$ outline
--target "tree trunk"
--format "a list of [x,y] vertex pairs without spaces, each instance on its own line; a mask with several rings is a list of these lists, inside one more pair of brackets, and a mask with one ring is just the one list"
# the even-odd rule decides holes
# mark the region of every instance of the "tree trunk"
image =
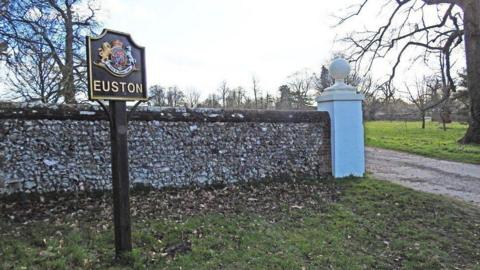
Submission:
[[441,117],[442,121],[442,125],[443,131],[446,131],[446,118],[442,115]]
[[422,121],[422,129],[425,129],[425,112],[423,112],[421,113]]
[[64,69],[62,73],[63,77],[63,90],[62,88],[65,103],[76,103],[75,94],[74,76],[73,49],[73,44],[74,38],[72,20],[71,7],[67,7],[67,19],[65,22],[66,37],[65,42],[65,62]]
[[471,100],[470,115],[471,118],[468,129],[466,133],[460,142],[466,144],[473,143],[480,144],[480,0],[467,0],[463,8],[464,14],[465,48],[466,52],[467,82],[468,92]]

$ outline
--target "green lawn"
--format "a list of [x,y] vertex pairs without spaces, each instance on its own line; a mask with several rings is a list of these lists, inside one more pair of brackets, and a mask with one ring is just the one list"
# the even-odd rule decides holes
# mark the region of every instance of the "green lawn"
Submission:
[[[463,203],[442,197],[413,191],[390,183],[366,178],[337,181],[311,181],[267,183],[200,189],[196,188],[135,193],[132,197],[132,210],[134,248],[131,267],[138,269],[396,269],[480,269],[480,209]],[[99,195],[92,197],[82,195],[77,198],[73,196],[36,198],[25,205],[3,201],[0,205],[0,269],[122,269],[114,261],[110,203],[108,196]]]
[[461,145],[456,142],[464,135],[467,128],[466,124],[455,123],[447,124],[447,131],[443,131],[441,124],[434,122],[427,122],[426,129],[421,129],[421,122],[387,121],[371,121],[365,123],[366,145],[377,147],[408,152],[435,158],[464,162],[473,163],[480,163],[480,145]]

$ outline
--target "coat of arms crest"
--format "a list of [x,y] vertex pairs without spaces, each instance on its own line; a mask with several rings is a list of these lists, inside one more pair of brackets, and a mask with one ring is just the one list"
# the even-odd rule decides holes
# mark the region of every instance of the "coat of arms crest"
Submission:
[[129,34],[107,29],[104,29],[100,35],[92,37],[87,35],[86,40],[87,49],[88,87],[89,100],[147,100],[146,68],[145,61],[145,48],[136,44]]
[[124,46],[120,40],[117,39],[110,42],[104,42],[101,46],[101,48],[98,48],[100,59],[95,64],[99,66],[104,68],[112,74],[119,77],[124,77],[128,75],[132,72],[138,70],[136,66],[136,60],[132,54],[132,49],[130,45]]

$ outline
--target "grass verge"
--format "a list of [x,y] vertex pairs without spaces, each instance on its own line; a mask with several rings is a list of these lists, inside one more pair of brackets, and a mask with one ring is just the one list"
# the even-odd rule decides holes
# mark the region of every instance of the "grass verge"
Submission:
[[434,122],[426,122],[426,129],[421,129],[421,122],[389,121],[371,121],[365,123],[365,141],[367,146],[377,147],[382,148],[407,152],[435,158],[463,162],[480,164],[480,145],[463,145],[456,143],[465,133],[467,128],[467,124],[455,123],[447,124],[447,130],[443,131],[441,124]]
[[329,182],[313,181],[266,183],[201,189],[197,188],[136,193],[132,197],[132,211],[134,248],[130,266],[118,266],[114,261],[110,203],[108,196],[90,196],[49,198],[44,196],[22,204],[4,201],[1,205],[0,232],[0,269],[244,269],[369,269],[373,268],[440,269],[480,269],[480,209],[466,204],[439,196],[418,192],[390,183],[366,178]]

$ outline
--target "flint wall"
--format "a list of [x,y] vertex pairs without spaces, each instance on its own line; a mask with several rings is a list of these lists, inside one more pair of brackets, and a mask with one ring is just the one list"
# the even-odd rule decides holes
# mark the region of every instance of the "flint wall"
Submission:
[[[132,185],[145,185],[154,187],[175,186],[198,184],[231,183],[241,181],[256,181],[264,179],[292,179],[300,177],[326,178],[331,175],[330,138],[330,120],[327,112],[305,111],[231,110],[140,107],[131,117],[128,132],[129,139],[130,179]],[[93,190],[105,190],[111,188],[109,125],[105,114],[100,107],[89,105],[62,106],[56,105],[36,105],[21,103],[0,103],[0,193]]]

